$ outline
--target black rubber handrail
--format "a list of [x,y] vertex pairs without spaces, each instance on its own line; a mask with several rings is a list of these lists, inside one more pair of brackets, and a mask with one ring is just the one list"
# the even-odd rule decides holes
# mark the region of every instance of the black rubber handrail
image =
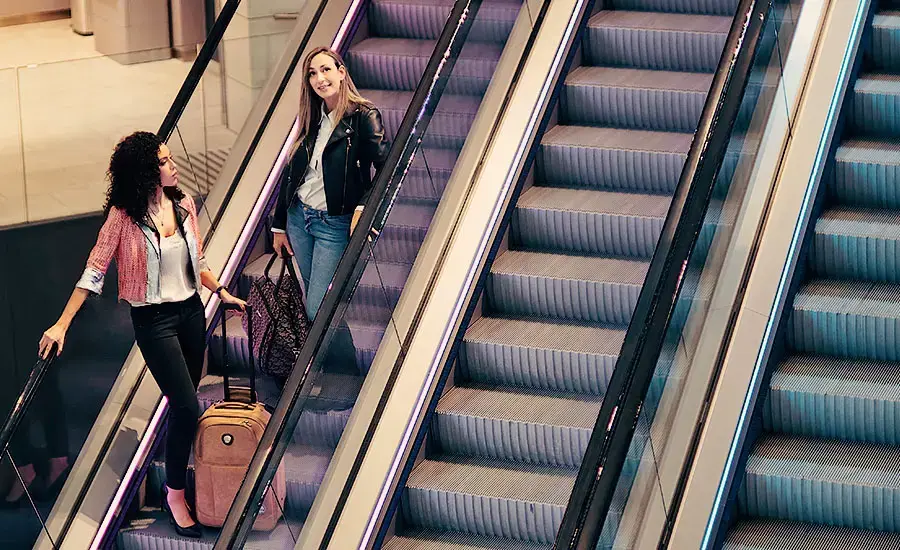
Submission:
[[0,458],[5,454],[12,438],[32,403],[47,373],[52,366],[57,356],[57,345],[53,344],[47,359],[38,359],[27,380],[0,429]]
[[242,546],[247,537],[258,513],[258,506],[281,461],[291,436],[309,397],[315,379],[323,366],[317,359],[321,351],[326,353],[330,329],[342,318],[363,271],[368,264],[366,251],[377,239],[383,228],[407,171],[413,160],[461,51],[482,0],[456,0],[410,103],[383,168],[376,177],[371,195],[338,265],[330,287],[323,300],[294,369],[285,384],[280,398],[218,537],[214,550],[225,550]]
[[731,27],[695,134],[630,324],[570,497],[555,544],[556,549],[594,550],[602,532],[657,364],[685,277],[687,265],[705,219],[715,184],[745,92],[762,34],[773,0],[741,0]]

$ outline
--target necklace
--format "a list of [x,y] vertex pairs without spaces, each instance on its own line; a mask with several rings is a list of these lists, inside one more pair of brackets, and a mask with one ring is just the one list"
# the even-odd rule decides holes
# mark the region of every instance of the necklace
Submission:
[[[148,209],[148,214],[156,227],[158,231],[162,232],[164,227],[164,223],[165,217],[163,209],[164,202],[162,202],[156,204],[152,204]],[[163,198],[165,202],[166,198]]]

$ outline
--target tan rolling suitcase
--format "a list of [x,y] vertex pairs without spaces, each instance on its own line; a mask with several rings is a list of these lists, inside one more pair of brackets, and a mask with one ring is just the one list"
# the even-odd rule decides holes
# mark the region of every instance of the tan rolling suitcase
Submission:
[[[256,398],[254,354],[250,352],[250,387],[232,387],[229,381],[229,370],[225,316],[223,310],[222,321],[224,400],[216,403],[206,410],[200,419],[194,445],[196,506],[197,519],[201,524],[211,527],[221,527],[224,521],[270,418],[270,414]],[[281,464],[264,499],[253,528],[257,530],[269,531],[275,528],[282,515],[286,490],[285,467]],[[249,306],[247,310],[248,322],[253,322]],[[252,337],[252,323],[248,332],[248,338]],[[249,349],[254,350],[251,341]]]

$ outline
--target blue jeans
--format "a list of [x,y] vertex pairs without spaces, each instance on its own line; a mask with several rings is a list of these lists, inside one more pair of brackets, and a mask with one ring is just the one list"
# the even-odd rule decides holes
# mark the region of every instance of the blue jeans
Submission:
[[341,216],[329,216],[327,212],[313,209],[297,201],[288,211],[286,231],[299,268],[306,292],[306,309],[310,320],[314,319],[333,277],[340,259],[348,243],[352,214]]

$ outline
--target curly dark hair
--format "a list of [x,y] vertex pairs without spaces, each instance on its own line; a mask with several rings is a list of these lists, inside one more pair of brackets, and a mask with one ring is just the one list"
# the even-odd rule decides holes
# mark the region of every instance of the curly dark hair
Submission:
[[[147,223],[149,199],[161,183],[161,178],[158,154],[163,142],[156,134],[144,131],[137,131],[121,140],[116,146],[110,160],[107,175],[109,182],[104,209],[104,216],[108,215],[110,208],[114,206],[122,209],[137,223]],[[176,187],[166,187],[163,192],[175,202],[179,202],[185,194]]]

